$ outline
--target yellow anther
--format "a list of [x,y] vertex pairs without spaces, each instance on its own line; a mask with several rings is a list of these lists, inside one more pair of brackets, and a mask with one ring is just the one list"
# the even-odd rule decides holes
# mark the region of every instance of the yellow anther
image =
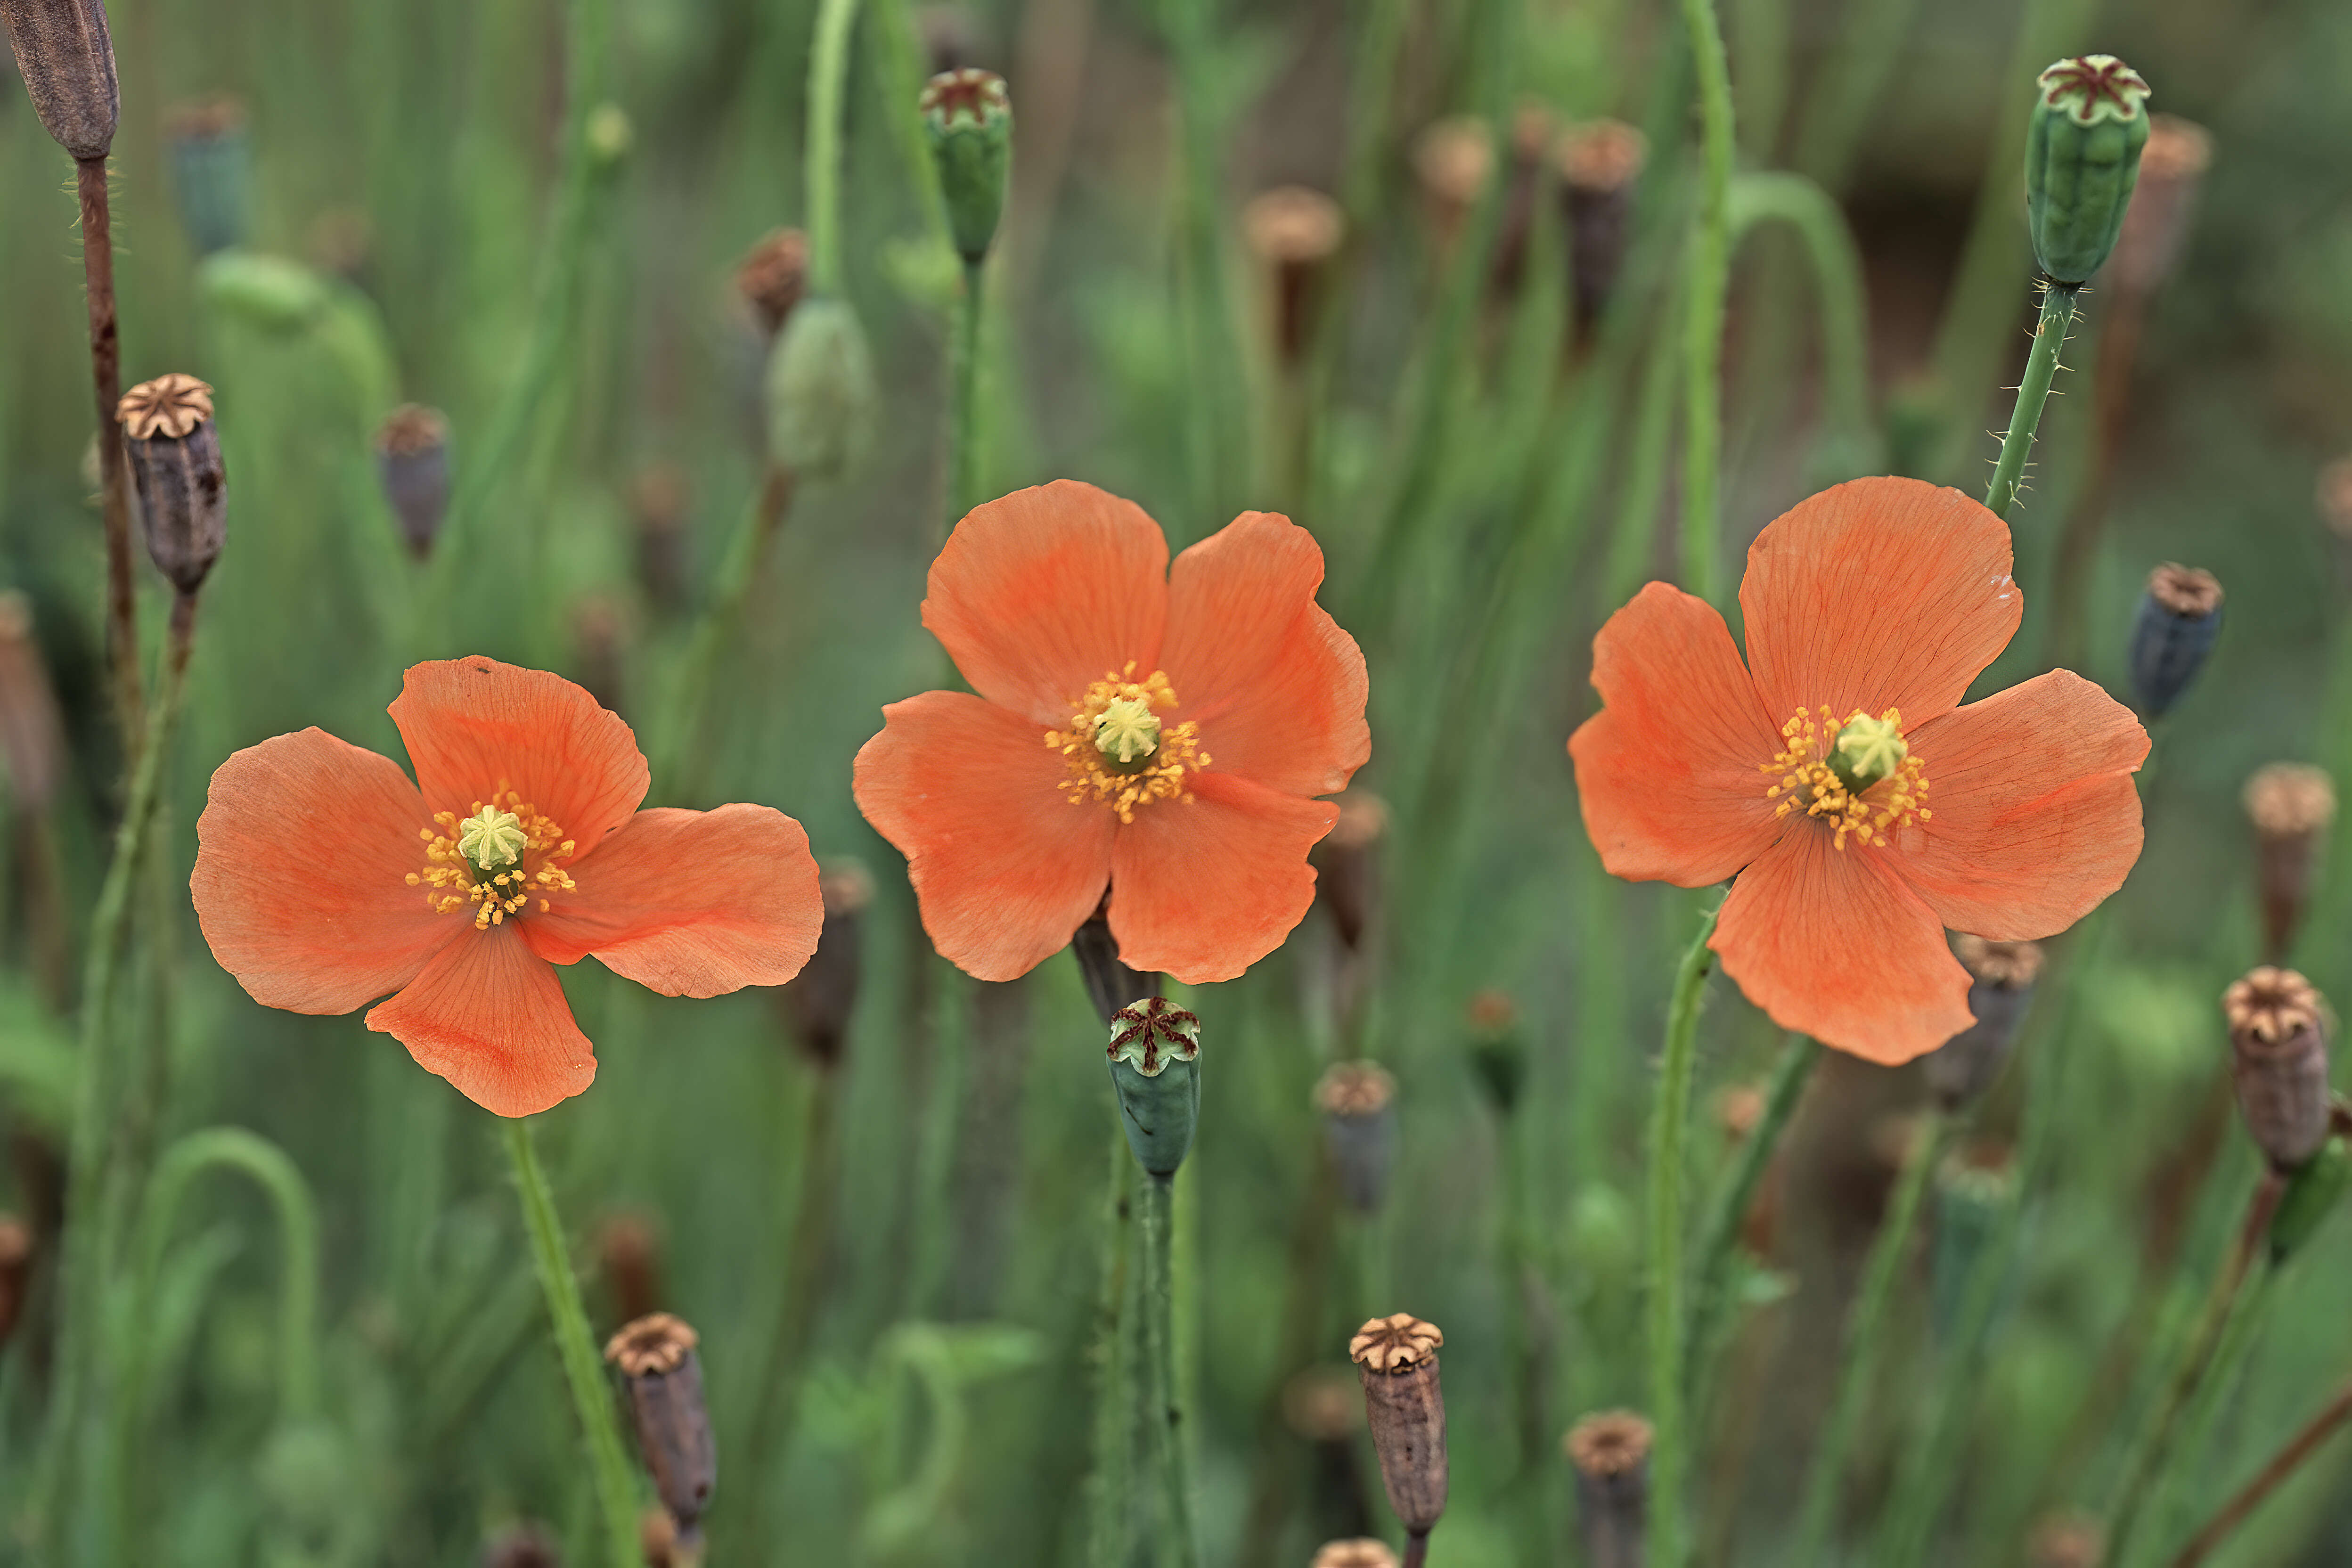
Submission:
[[1096,721],[1093,738],[1096,750],[1122,765],[1129,765],[1151,756],[1159,748],[1161,726],[1148,700],[1118,698],[1111,700]]
[[1207,767],[1213,759],[1200,748],[1196,723],[1164,724],[1155,710],[1174,708],[1179,701],[1164,672],[1154,671],[1138,681],[1131,665],[1092,683],[1083,694],[1073,699],[1068,727],[1045,731],[1045,744],[1065,755],[1070,775],[1058,785],[1074,805],[1094,803],[1110,805],[1123,822],[1132,822],[1135,808],[1160,800],[1191,800],[1184,780],[1190,771]]
[[525,911],[535,898],[543,911],[550,907],[546,892],[576,890],[576,884],[561,865],[574,855],[577,846],[557,825],[503,784],[488,802],[475,802],[475,816],[461,821],[453,812],[437,813],[435,819],[441,830],[420,829],[427,865],[404,878],[408,886],[425,888],[427,907],[439,914],[472,908],[476,929],[488,929]]
[[1785,748],[1759,769],[1775,780],[1765,788],[1765,799],[1776,801],[1774,816],[1785,819],[1796,806],[1834,829],[1833,847],[1842,850],[1849,835],[1866,846],[1885,846],[1893,828],[1933,816],[1924,803],[1929,786],[1919,762],[1901,737],[1899,713],[1893,709],[1875,721],[1858,711],[1842,726],[1832,710],[1822,708],[1816,715],[1801,710],[1780,728]]

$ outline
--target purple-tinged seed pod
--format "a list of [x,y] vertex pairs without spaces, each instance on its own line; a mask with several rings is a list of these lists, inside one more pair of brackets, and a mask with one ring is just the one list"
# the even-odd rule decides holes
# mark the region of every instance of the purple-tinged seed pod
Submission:
[[379,426],[374,444],[381,488],[412,555],[420,562],[428,559],[446,515],[451,495],[447,419],[436,409],[410,403],[395,409]]
[[2131,679],[2141,710],[2149,719],[2160,718],[2177,702],[2206,662],[2221,630],[2223,593],[2218,581],[2210,572],[2168,563],[2157,567],[2149,577],[2134,627],[2129,661]]
[[155,565],[183,596],[195,594],[216,560],[226,540],[226,476],[213,416],[212,388],[191,375],[173,373],[137,385],[122,396],[117,408],[138,493],[147,547]]
[[1652,1424],[1635,1413],[1620,1410],[1594,1414],[1582,1418],[1566,1435],[1562,1446],[1574,1469],[1584,1561],[1595,1568],[1643,1568],[1650,1486],[1649,1460],[1654,1436]]
[[1377,1064],[1361,1061],[1339,1061],[1328,1068],[1315,1088],[1315,1101],[1323,1117],[1327,1146],[1344,1201],[1356,1214],[1368,1215],[1381,1209],[1397,1154],[1395,1079]]
[[1976,1023],[1923,1059],[1923,1069],[1930,1089],[1947,1113],[1975,1102],[1990,1089],[2005,1065],[2043,963],[2040,945],[2030,942],[1999,942],[1964,934],[1954,940],[1954,952],[1972,978],[1968,1005]]
[[121,98],[103,0],[0,0],[0,24],[5,24],[18,67],[37,115],[47,132],[77,161],[102,160],[108,155],[119,120]]
[[841,859],[821,868],[820,888],[824,914],[818,946],[798,975],[777,993],[793,1036],[810,1060],[827,1072],[837,1067],[845,1052],[863,977],[863,922],[876,892],[871,874],[857,860]]
[[2242,1112],[2250,1134],[2277,1172],[2292,1172],[2321,1149],[2329,1132],[2330,1103],[2327,1050],[2329,1026],[2323,999],[2307,980],[2295,971],[2263,966],[2252,971],[2227,990],[2222,1002],[2232,1046],[2232,1075]]
[[1367,1418],[1391,1506],[1413,1541],[1423,1542],[1444,1512],[1448,1489],[1446,1427],[1438,1355],[1444,1336],[1435,1325],[1401,1312],[1366,1321],[1349,1342],[1349,1356],[1357,1366],[1365,1395]]
[[697,1350],[698,1335],[688,1324],[669,1313],[656,1312],[625,1325],[607,1344],[604,1355],[625,1376],[644,1458],[681,1544],[692,1542],[716,1482],[715,1447]]
[[2309,903],[2321,847],[2337,806],[2333,783],[2327,772],[2307,764],[2281,763],[2265,765],[2248,779],[2242,799],[2257,837],[2259,885],[2265,933],[2265,956],[2275,964],[2286,959]]

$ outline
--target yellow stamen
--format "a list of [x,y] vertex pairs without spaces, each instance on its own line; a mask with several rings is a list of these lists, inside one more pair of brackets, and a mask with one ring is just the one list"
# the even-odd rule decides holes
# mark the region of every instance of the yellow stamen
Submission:
[[1184,781],[1189,772],[1208,767],[1213,759],[1200,748],[1196,724],[1191,721],[1166,726],[1157,712],[1179,703],[1164,672],[1155,671],[1138,681],[1132,662],[1120,671],[1109,672],[1072,700],[1068,727],[1045,731],[1045,744],[1065,755],[1070,775],[1058,785],[1074,805],[1091,802],[1111,805],[1122,823],[1131,823],[1136,807],[1161,800],[1192,800]]
[[453,811],[436,814],[439,833],[432,827],[419,829],[427,863],[421,871],[406,874],[407,885],[425,888],[428,908],[438,913],[457,912],[472,906],[475,928],[487,929],[524,912],[535,899],[542,911],[550,907],[546,893],[576,890],[576,884],[560,864],[574,857],[577,842],[565,837],[561,827],[502,784],[488,803],[475,802],[475,816],[461,821]]
[[1929,786],[1921,764],[1902,737],[1899,710],[1890,709],[1874,720],[1859,710],[1842,724],[1832,709],[1824,707],[1813,711],[1800,710],[1782,727],[1783,750],[1759,768],[1775,780],[1765,790],[1766,798],[1778,801],[1774,816],[1784,818],[1796,807],[1834,827],[1833,847],[1842,851],[1850,834],[1864,846],[1885,847],[1892,830],[1912,821],[1933,817],[1925,802]]

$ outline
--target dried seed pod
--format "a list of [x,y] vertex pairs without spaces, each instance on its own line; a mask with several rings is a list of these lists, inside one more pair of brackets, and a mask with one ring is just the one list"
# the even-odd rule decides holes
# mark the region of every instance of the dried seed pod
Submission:
[[751,310],[769,342],[772,342],[805,294],[809,258],[807,240],[803,230],[779,227],[762,237],[739,264],[734,277],[738,293]]
[[108,155],[120,117],[119,86],[103,0],[0,0],[0,24],[5,24],[18,68],[43,128],[77,160],[100,160]]
[[608,1342],[604,1355],[625,1376],[644,1458],[681,1543],[692,1542],[716,1481],[715,1447],[705,1398],[695,1330],[668,1313],[657,1312],[626,1324]]
[[562,1568],[562,1557],[552,1538],[541,1525],[526,1521],[499,1533],[486,1545],[481,1559],[482,1568]]
[[1526,1051],[1517,1010],[1509,996],[1498,991],[1487,990],[1475,994],[1468,1006],[1471,1064],[1486,1098],[1498,1115],[1507,1118],[1515,1110],[1525,1079]]
[[1261,193],[1244,206],[1241,229],[1246,245],[1266,272],[1270,302],[1269,333],[1278,363],[1292,368],[1302,362],[1319,316],[1328,264],[1339,248],[1346,229],[1342,209],[1329,195],[1305,186],[1284,185]]
[[660,1233],[655,1222],[645,1214],[626,1212],[611,1215],[597,1231],[597,1246],[603,1271],[616,1314],[625,1322],[635,1322],[656,1314],[663,1299]]
[[2177,702],[2206,662],[2221,630],[2223,592],[2217,579],[2209,572],[2165,563],[2151,574],[2136,619],[2129,658],[2132,681],[2140,709],[2150,719],[2161,717]]
[[194,377],[174,372],[134,387],[121,399],[116,414],[124,432],[139,498],[148,550],[156,567],[184,596],[196,592],[222,551],[226,536],[226,477],[213,416],[212,388]]
[[6,1345],[25,1303],[34,1248],[33,1237],[28,1226],[13,1215],[0,1214],[0,1349]]
[[1004,200],[1012,153],[1013,112],[1005,82],[994,72],[968,68],[934,75],[923,89],[918,104],[938,174],[951,240],[967,266],[976,266],[985,258],[998,228]]
[[1976,1101],[1991,1087],[2004,1067],[2042,965],[2042,950],[2032,942],[1998,942],[1963,934],[1953,941],[1954,952],[1972,978],[1968,1005],[1976,1023],[1926,1058],[1922,1068],[1931,1090],[1948,1113]]
[[200,257],[244,244],[250,232],[252,155],[245,110],[236,99],[222,96],[179,106],[167,114],[167,155],[173,199],[191,245]]
[[1398,1560],[1394,1552],[1386,1542],[1376,1538],[1329,1541],[1318,1548],[1309,1568],[1397,1568]]
[[1167,1179],[1177,1173],[1192,1141],[1200,1103],[1198,1016],[1153,996],[1117,1011],[1111,1021],[1107,1061],[1121,1110],[1121,1123],[1131,1150],[1146,1173]]
[[437,409],[410,403],[394,410],[377,429],[375,446],[380,486],[412,555],[420,562],[428,559],[446,515],[451,491],[447,420]]
[[2268,958],[2274,963],[2284,960],[2308,906],[2322,843],[2335,814],[2336,802],[2332,780],[2324,770],[2303,763],[2279,763],[2264,766],[2250,777],[2242,791],[2242,803],[2257,837],[2259,882]]
[[1370,1062],[1345,1061],[1333,1063],[1322,1075],[1315,1089],[1315,1101],[1323,1117],[1327,1145],[1345,1203],[1359,1215],[1374,1214],[1382,1205],[1396,1155],[1395,1079],[1387,1070]]
[[2116,246],[2137,178],[2141,151],[2149,135],[2147,81],[2114,56],[2092,55],[2060,60],[2040,74],[2037,102],[2030,123],[2025,168],[2029,224],[2038,263],[2045,276],[2061,285],[2080,286],[2095,273]]
[[824,915],[818,945],[801,973],[779,992],[793,1034],[812,1062],[828,1070],[837,1066],[845,1051],[862,979],[863,921],[874,895],[874,881],[863,865],[852,859],[827,862],[819,879]]
[[1349,1356],[1358,1367],[1365,1396],[1367,1416],[1391,1506],[1410,1534],[1423,1537],[1437,1524],[1446,1504],[1448,1479],[1445,1422],[1438,1354],[1444,1337],[1437,1326],[1402,1312],[1367,1321],[1349,1342]]
[[1310,857],[1318,869],[1316,900],[1326,909],[1343,944],[1351,952],[1361,952],[1377,927],[1380,909],[1378,852],[1388,825],[1389,811],[1381,798],[1363,790],[1350,790],[1335,798],[1339,815],[1331,831],[1312,848]]
[[2276,1170],[2292,1172],[2317,1152],[2328,1135],[2330,1109],[2327,1049],[2328,1025],[2322,998],[2305,978],[2294,971],[2265,966],[2252,971],[2231,986],[2222,999],[2233,1052],[2232,1071],[2241,1109],[2251,1135]]
[[1647,160],[1647,140],[1639,130],[1620,121],[1601,120],[1568,127],[1552,149],[1566,206],[1576,319],[1580,328],[1589,328],[1604,310],[1620,277],[1632,232],[1631,218],[1640,174]]
[[1640,1568],[1643,1563],[1649,1495],[1649,1460],[1653,1438],[1652,1424],[1635,1413],[1620,1410],[1587,1415],[1567,1433],[1563,1446],[1575,1471],[1580,1530],[1586,1561],[1594,1568]]
[[55,691],[34,630],[32,604],[21,592],[0,593],[0,763],[5,766],[10,796],[17,810],[46,812],[55,800],[66,750],[62,719]]
[[2159,113],[2150,115],[2148,135],[2141,154],[2138,176],[2109,265],[2108,281],[2120,289],[2143,296],[2153,293],[2171,271],[2186,233],[2199,187],[2211,160],[2211,136],[2202,127],[2179,116]]

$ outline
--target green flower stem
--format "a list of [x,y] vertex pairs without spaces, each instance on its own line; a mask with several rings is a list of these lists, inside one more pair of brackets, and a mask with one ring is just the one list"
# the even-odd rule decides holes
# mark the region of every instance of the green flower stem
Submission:
[[1825,423],[1833,439],[1846,445],[1838,460],[1855,473],[1877,470],[1881,456],[1871,405],[1865,290],[1859,251],[1841,208],[1822,186],[1801,175],[1783,173],[1742,174],[1732,184],[1730,201],[1731,244],[1735,249],[1756,226],[1767,222],[1787,225],[1799,241],[1815,279]]
[[804,163],[805,232],[808,237],[810,293],[838,296],[845,283],[840,230],[841,143],[850,37],[858,11],[858,0],[822,0],[809,64]]
[[1703,153],[1699,215],[1691,239],[1683,320],[1685,428],[1682,522],[1682,586],[1700,598],[1714,599],[1719,521],[1717,490],[1722,434],[1719,375],[1730,257],[1730,204],[1736,132],[1727,54],[1713,0],[1683,0],[1682,7],[1697,74]]
[[1129,1562],[1128,1480],[1132,1458],[1133,1416],[1129,1402],[1134,1392],[1125,1329],[1135,1166],[1122,1130],[1114,1124],[1110,1139],[1110,1170],[1107,1187],[1093,1355],[1096,1398],[1094,1426],[1088,1563],[1091,1568],[1125,1568]]
[[1698,930],[1680,961],[1669,1011],[1662,1061],[1649,1131],[1647,1206],[1649,1296],[1646,1317],[1651,1414],[1654,1429],[1649,1555],[1652,1568],[1682,1568],[1689,1547],[1682,1501],[1691,1435],[1686,1430],[1683,1367],[1683,1163],[1695,1069],[1696,1037],[1699,1004],[1714,959],[1708,945],[1722,907],[1719,899],[1704,912]]
[[1859,0],[1847,8],[1820,84],[1808,93],[1806,109],[1798,127],[1793,166],[1832,191],[1846,187],[1874,110],[1884,96],[1909,29],[1916,0]]
[[2347,1384],[2300,1429],[2225,1503],[2172,1560],[2169,1568],[2198,1568],[2215,1550],[2347,1421],[2352,1421],[2352,1384]]
[[984,300],[984,263],[967,260],[962,267],[962,289],[958,307],[952,374],[953,383],[950,426],[950,472],[946,516],[940,539],[983,500],[981,459],[979,377]]
[[[2258,1261],[2234,1304],[2211,1360],[2210,1370],[2181,1424],[2182,1437],[2170,1462],[2160,1470],[2147,1514],[2157,1547],[2172,1536],[2180,1505],[2179,1496],[2188,1472],[2194,1472],[2206,1450],[2220,1405],[2236,1383],[2276,1280],[2276,1268],[2265,1258]],[[2131,1542],[2117,1536],[2109,1538],[2113,1562],[2122,1563]]]
[[2078,287],[2046,281],[2032,351],[1984,504],[2005,521],[2016,495],[2054,376],[2060,367],[2059,358],[2074,313]]
[[773,461],[767,463],[761,489],[735,532],[717,574],[712,601],[698,620],[679,676],[655,777],[668,800],[696,805],[709,781],[711,761],[706,732],[709,701],[721,658],[743,623],[751,593],[761,579],[782,525],[791,510],[798,484],[794,470]]
[[1866,1260],[1864,1279],[1846,1329],[1839,1374],[1808,1476],[1799,1517],[1796,1551],[1786,1560],[1807,1568],[1830,1561],[1829,1548],[1848,1457],[1870,1391],[1877,1345],[1895,1284],[1909,1248],[1929,1180],[1948,1143],[1950,1123],[1940,1113],[1930,1111],[1916,1134]]
[[1198,1568],[1199,1557],[1192,1519],[1188,1436],[1182,1419],[1182,1387],[1176,1368],[1172,1233],[1174,1178],[1147,1174],[1139,1191],[1139,1226],[1143,1244],[1142,1314],[1146,1353],[1150,1363],[1144,1413],[1152,1430],[1164,1489],[1168,1531],[1161,1560],[1178,1568]]
[[1340,193],[1351,232],[1367,233],[1380,208],[1384,188],[1382,177],[1395,137],[1396,68],[1412,9],[1410,0],[1371,0],[1358,37],[1349,81],[1349,125],[1351,138]]
[[602,1520],[610,1568],[635,1568],[642,1562],[638,1540],[637,1487],[623,1447],[613,1394],[595,1345],[548,1182],[536,1156],[530,1121],[518,1118],[504,1121],[505,1142],[531,1241],[533,1256],[566,1380],[587,1440],[593,1482]]
[[1800,1033],[1790,1033],[1773,1070],[1762,1114],[1747,1137],[1709,1211],[1692,1270],[1693,1295],[1683,1354],[1684,1385],[1691,1408],[1704,1410],[1703,1369],[1713,1352],[1716,1324],[1721,1313],[1725,1274],[1758,1186],[1773,1156],[1821,1053],[1817,1042]]

